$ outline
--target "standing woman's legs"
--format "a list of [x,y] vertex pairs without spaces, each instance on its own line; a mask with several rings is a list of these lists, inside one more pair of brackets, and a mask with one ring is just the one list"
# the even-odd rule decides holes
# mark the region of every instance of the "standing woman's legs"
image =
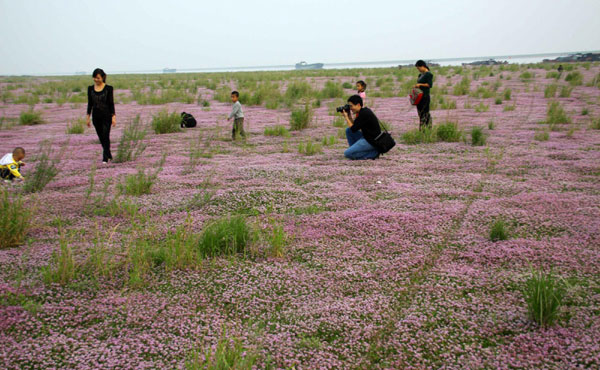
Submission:
[[420,122],[419,125],[419,129],[423,129],[425,127],[431,128],[432,124],[432,121],[430,113],[430,96],[426,94],[422,99],[417,106],[418,113]]
[[109,118],[107,119],[103,117],[93,117],[93,124],[95,128],[101,144],[103,148],[103,161],[106,162],[110,159],[112,159],[112,155],[110,149],[110,138],[111,119]]

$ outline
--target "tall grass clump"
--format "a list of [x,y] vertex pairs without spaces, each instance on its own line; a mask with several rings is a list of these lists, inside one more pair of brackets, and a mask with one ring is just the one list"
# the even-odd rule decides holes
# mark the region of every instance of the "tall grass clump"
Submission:
[[214,257],[226,255],[234,255],[240,253],[245,253],[251,241],[251,229],[244,217],[239,215],[220,219],[209,225],[205,228],[200,237],[198,244],[198,248],[199,252],[202,257]]
[[307,103],[303,109],[298,109],[292,110],[291,115],[290,122],[291,130],[297,131],[302,129],[307,128],[313,116],[313,111]]
[[168,233],[164,239],[157,243],[155,241],[149,244],[153,246],[150,250],[150,256],[155,266],[162,265],[168,271],[176,269],[185,269],[189,268],[193,269],[199,267],[202,259],[198,249],[199,235],[192,232],[192,225],[189,219],[184,224],[176,228],[176,230]]
[[134,160],[142,154],[148,145],[143,141],[146,135],[146,131],[140,123],[140,115],[138,114],[135,118],[126,125],[121,136],[114,162],[121,163]]
[[81,118],[78,118],[68,123],[66,131],[67,134],[83,134],[85,131],[86,123],[85,119]]
[[511,100],[512,89],[508,88],[504,90],[503,97],[505,101]]
[[565,81],[570,82],[568,83],[572,86],[578,86],[583,85],[583,75],[578,71],[574,71],[569,73],[568,73],[566,77],[565,76]]
[[464,76],[460,82],[453,86],[453,95],[457,96],[461,95],[465,95],[469,94],[470,88],[470,84],[471,82],[467,76]]
[[180,114],[176,112],[169,113],[166,109],[159,112],[154,116],[153,116],[151,124],[152,128],[156,134],[162,134],[169,133],[178,132],[182,131],[181,124],[182,119]]
[[508,238],[508,234],[506,224],[503,220],[499,219],[494,222],[491,227],[489,236],[491,241],[495,242],[498,241],[503,240],[507,240]]
[[37,155],[35,158],[36,163],[35,168],[31,172],[27,174],[23,188],[24,192],[29,193],[37,192],[43,190],[48,183],[59,173],[60,156],[54,159],[51,158],[52,150],[50,141],[43,141],[38,148]]
[[42,269],[42,275],[44,282],[48,284],[57,283],[61,285],[64,285],[75,279],[77,267],[74,258],[72,249],[65,237],[61,235],[60,240],[60,246],[59,250],[52,253],[50,264]]
[[266,136],[275,136],[290,137],[290,133],[288,129],[285,127],[280,125],[276,125],[276,126],[269,127],[265,127],[264,134]]
[[14,247],[23,243],[31,222],[32,212],[29,208],[24,205],[24,201],[19,195],[11,196],[7,190],[0,189],[0,249]]
[[554,84],[549,84],[551,85],[547,85],[544,90],[544,97],[547,98],[554,98],[556,94],[558,87],[558,85]]
[[600,130],[600,117],[596,117],[598,118],[593,119],[590,125],[590,127],[591,129]]
[[534,139],[538,141],[548,141],[549,139],[549,134],[548,130],[541,130],[537,132],[536,132],[534,136]]
[[562,304],[565,293],[565,289],[563,285],[551,271],[546,273],[540,269],[536,271],[532,270],[531,275],[527,280],[525,284],[525,288],[523,292],[527,306],[528,311],[530,318],[534,321],[541,327],[547,327],[552,325],[558,317],[560,308]]
[[460,141],[463,136],[463,132],[458,126],[457,122],[446,122],[436,126],[435,132],[439,140],[445,142],[456,142]]
[[559,96],[564,98],[569,97],[570,97],[572,92],[573,88],[568,86],[562,86],[560,91]]
[[416,129],[410,130],[402,134],[401,138],[404,143],[409,145],[423,143],[434,143],[438,141],[436,130],[433,128],[426,127],[422,129]]
[[41,112],[30,110],[28,111],[24,111],[20,113],[19,120],[19,124],[22,125],[36,125],[45,123],[45,121],[43,120]]
[[321,144],[312,142],[313,141],[309,140],[306,143],[302,142],[299,143],[298,148],[298,152],[305,155],[310,156],[314,155],[318,153],[322,153],[322,148]]
[[486,144],[486,136],[483,131],[484,130],[480,127],[476,126],[471,128],[471,145],[476,146],[482,146]]
[[122,194],[138,196],[144,194],[149,194],[153,185],[157,182],[158,174],[162,171],[166,157],[164,154],[160,161],[155,165],[156,169],[155,171],[150,170],[146,171],[139,169],[137,173],[126,175],[124,181],[118,184],[118,191]]
[[258,359],[258,355],[252,351],[247,350],[238,339],[232,340],[225,338],[220,339],[214,352],[208,350],[202,355],[196,352],[192,353],[190,357],[186,360],[185,369],[188,370],[250,370],[255,368]]
[[344,95],[344,91],[341,85],[338,84],[332,81],[327,81],[324,86],[322,90],[320,91],[319,96],[324,99],[333,98],[339,98],[343,96]]
[[553,101],[548,104],[547,113],[547,118],[545,122],[549,124],[555,124],[570,123],[570,119],[564,109],[558,101]]

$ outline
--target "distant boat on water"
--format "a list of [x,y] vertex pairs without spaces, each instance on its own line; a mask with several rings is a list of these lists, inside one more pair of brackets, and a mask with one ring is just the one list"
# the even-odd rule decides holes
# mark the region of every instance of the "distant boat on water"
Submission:
[[307,62],[303,61],[300,62],[295,64],[296,71],[297,70],[305,70],[318,69],[322,69],[324,65],[323,63],[319,63],[307,64]]
[[176,69],[172,68],[164,68],[163,71],[163,73],[175,73],[176,71]]

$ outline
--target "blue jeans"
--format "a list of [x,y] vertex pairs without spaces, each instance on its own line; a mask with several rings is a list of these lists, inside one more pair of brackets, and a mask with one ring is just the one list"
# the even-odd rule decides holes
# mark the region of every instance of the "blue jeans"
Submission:
[[352,132],[349,126],[346,130],[346,136],[348,141],[349,147],[344,153],[344,157],[355,160],[368,159],[376,159],[379,155],[379,151],[369,143],[365,140],[360,130],[356,132]]

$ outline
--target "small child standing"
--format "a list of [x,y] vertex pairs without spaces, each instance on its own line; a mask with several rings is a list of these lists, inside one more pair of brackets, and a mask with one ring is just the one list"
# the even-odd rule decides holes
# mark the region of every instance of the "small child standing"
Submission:
[[362,80],[361,80],[356,83],[357,92],[357,96],[358,95],[362,98],[363,102],[362,108],[367,106],[366,101],[366,95],[365,91],[367,86],[365,82]]
[[243,126],[244,120],[244,115],[242,109],[241,103],[239,101],[239,94],[236,90],[231,93],[231,101],[233,102],[232,111],[228,118],[228,120],[234,117],[234,121],[232,131],[232,139],[235,141],[240,134],[245,140],[246,136]]
[[25,180],[18,170],[26,164],[21,161],[25,158],[25,150],[21,147],[16,147],[12,153],[8,153],[0,159],[0,177],[7,182],[11,181],[15,178],[21,180]]

